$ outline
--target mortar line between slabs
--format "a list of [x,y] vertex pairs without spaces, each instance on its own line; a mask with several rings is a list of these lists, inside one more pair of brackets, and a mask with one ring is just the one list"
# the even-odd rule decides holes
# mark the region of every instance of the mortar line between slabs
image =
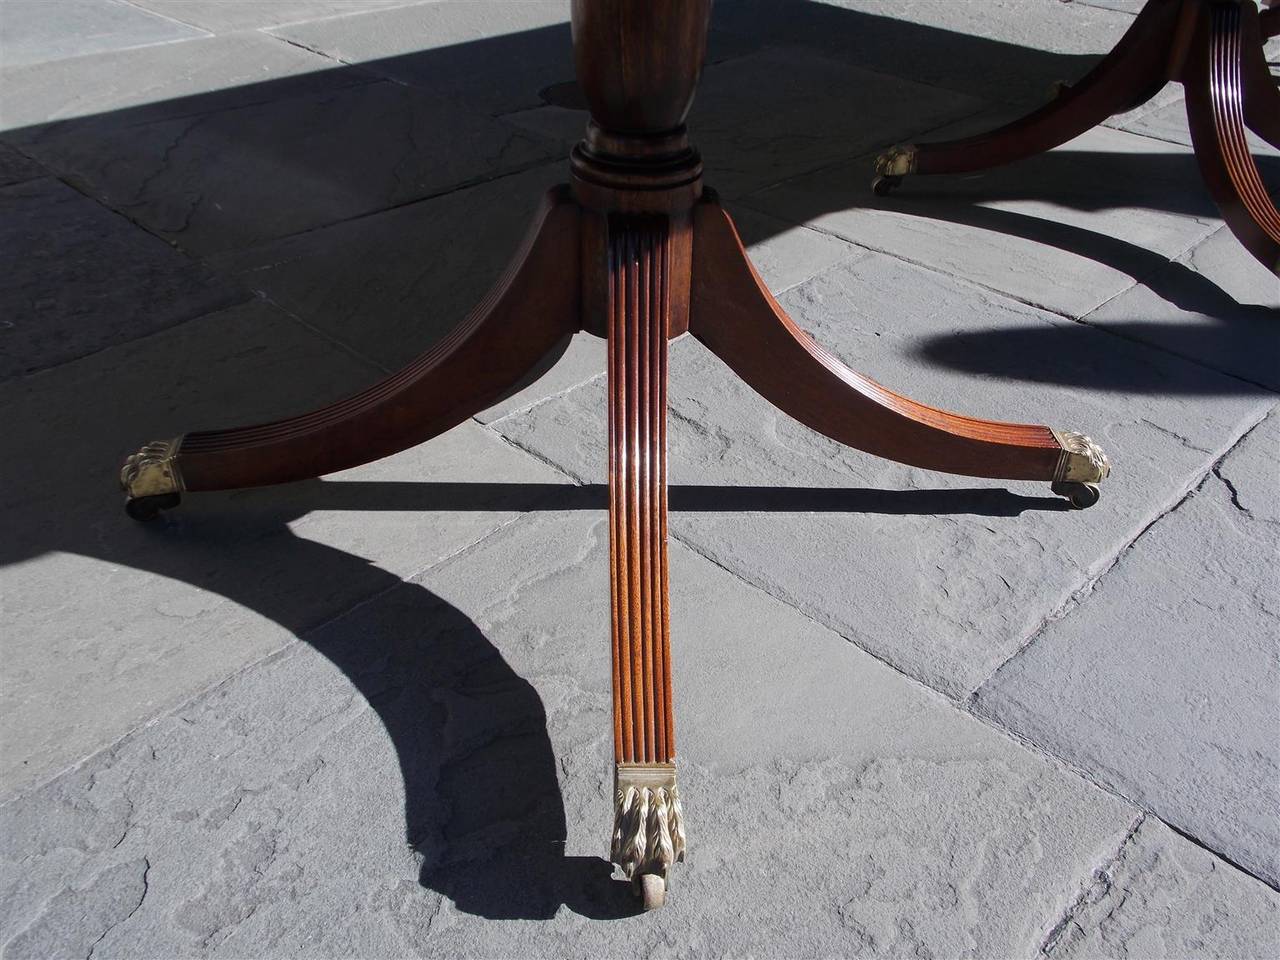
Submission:
[[1182,507],[1196,493],[1201,490],[1222,464],[1278,407],[1274,405],[1263,412],[1259,418],[1244,428],[1208,466],[1179,493],[1175,493],[1171,500],[1107,561],[1095,576],[1088,577],[1072,591],[1065,600],[1043,618],[1024,638],[1017,649],[992,670],[965,698],[967,704],[976,704],[981,698],[981,691],[996,679],[999,674],[1034,645],[1051,625],[1064,619],[1080,605],[1138,543],[1159,523]]

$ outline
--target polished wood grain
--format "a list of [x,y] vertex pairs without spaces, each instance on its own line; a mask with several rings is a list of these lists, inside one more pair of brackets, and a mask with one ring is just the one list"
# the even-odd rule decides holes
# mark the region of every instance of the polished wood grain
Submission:
[[[1238,4],[1216,4],[1203,11],[1197,32],[1207,38],[1207,43],[1197,46],[1187,64],[1186,94],[1189,125],[1201,173],[1229,228],[1254,256],[1280,275],[1280,216],[1251,155],[1246,138],[1244,64],[1262,57],[1256,17],[1252,19],[1253,30],[1246,30],[1246,18]],[[1275,133],[1275,126],[1280,123],[1280,114],[1260,123],[1264,132]],[[1275,95],[1270,104],[1277,108]]]
[[688,138],[685,123],[703,61],[711,3],[685,0],[575,0],[572,11],[575,62],[591,113],[586,135],[572,155],[573,189],[584,211],[582,270],[584,325],[608,338],[611,623],[614,705],[615,760],[619,764],[670,764],[676,757],[671,669],[667,537],[666,423],[667,419],[667,341],[688,327],[692,244],[689,210],[701,192],[701,160]]
[[623,215],[609,218],[608,388],[610,522],[615,758],[621,763],[667,763],[675,759],[674,718],[671,674],[667,536],[667,321],[671,298],[671,253],[667,223],[664,217],[637,218]]
[[[663,134],[682,126],[693,101],[704,58],[711,7],[709,0],[572,0],[571,15],[575,69],[594,124],[612,134],[631,134],[648,141],[651,148],[661,146]],[[648,148],[637,144],[634,152],[642,156]]]
[[907,175],[973,172],[1027,158],[1066,143],[1112,116],[1146,102],[1169,81],[1182,82],[1195,152],[1209,190],[1230,229],[1253,255],[1273,271],[1280,272],[1280,217],[1243,138],[1246,126],[1273,145],[1280,146],[1280,97],[1262,52],[1263,39],[1280,31],[1280,8],[1259,12],[1252,0],[1149,0],[1118,44],[1092,71],[1040,109],[1003,127],[967,138],[896,148],[877,159],[876,193],[885,194]]

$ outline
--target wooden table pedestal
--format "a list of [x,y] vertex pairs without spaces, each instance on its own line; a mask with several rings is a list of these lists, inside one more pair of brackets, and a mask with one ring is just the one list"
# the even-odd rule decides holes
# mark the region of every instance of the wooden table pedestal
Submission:
[[361,393],[305,415],[260,425],[194,433],[148,445],[128,459],[121,475],[129,514],[143,520],[176,503],[182,493],[297,481],[353,467],[416,445],[462,422],[509,394],[581,329],[607,338],[611,602],[616,806],[611,854],[650,908],[664,901],[668,871],[685,853],[685,834],[676,777],[668,595],[666,426],[668,341],[688,330],[757,391],[796,420],[846,445],[919,467],[978,477],[1045,481],[1080,508],[1091,504],[1109,467],[1100,449],[1081,434],[963,417],[913,402],[844,367],[785,315],[751,266],[729,215],[702,184],[702,164],[684,129],[704,54],[710,0],[575,0],[572,11],[575,66],[592,115],[585,138],[573,151],[571,184],[550,191],[524,246],[494,290],[451,335],[404,369]]

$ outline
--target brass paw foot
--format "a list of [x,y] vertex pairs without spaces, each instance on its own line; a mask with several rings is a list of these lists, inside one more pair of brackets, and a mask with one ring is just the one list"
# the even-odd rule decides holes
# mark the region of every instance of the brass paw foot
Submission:
[[1052,431],[1062,450],[1051,487],[1052,492],[1069,500],[1075,509],[1086,509],[1099,501],[1100,493],[1097,484],[1110,474],[1110,464],[1101,447],[1090,438],[1080,433],[1068,431]]
[[135,520],[151,520],[161,511],[178,505],[183,487],[180,473],[175,460],[182,437],[171,440],[150,442],[126,459],[120,474],[120,485],[126,496],[126,513]]
[[895,145],[876,157],[874,164],[875,177],[872,182],[872,190],[878,196],[885,196],[900,184],[903,177],[915,171],[916,149],[913,145]]
[[611,848],[611,860],[620,866],[648,911],[665,904],[668,872],[673,864],[684,860],[686,845],[682,812],[675,776],[675,765],[670,763],[618,764],[615,769],[615,818]]

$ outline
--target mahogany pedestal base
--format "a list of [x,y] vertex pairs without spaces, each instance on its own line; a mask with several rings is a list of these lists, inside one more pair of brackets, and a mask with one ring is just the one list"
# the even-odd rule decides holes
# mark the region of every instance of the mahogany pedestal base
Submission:
[[582,208],[564,186],[550,192],[523,251],[492,293],[451,336],[399,373],[359,394],[309,414],[263,425],[194,433],[147,445],[127,460],[121,478],[129,514],[142,520],[178,503],[180,494],[296,481],[354,467],[434,437],[497,402],[579,328],[608,337],[610,549],[618,810],[610,857],[633,878],[648,907],[664,899],[667,870],[684,855],[684,829],[675,777],[674,715],[669,648],[666,457],[667,343],[686,328],[757,391],[797,420],[834,439],[876,455],[925,468],[970,476],[1045,481],[1080,508],[1093,503],[1110,466],[1096,445],[1075,432],[967,418],[915,403],[850,370],[810,338],[782,311],[752,267],[727,212],[708,195],[684,215],[604,215]]
[[311,413],[261,425],[192,433],[147,445],[127,460],[120,475],[129,514],[142,520],[177,504],[181,494],[302,480],[360,465],[430,439],[473,416],[519,387],[580,329],[607,338],[612,672],[616,803],[611,855],[650,909],[664,901],[669,871],[685,854],[684,817],[677,785],[668,592],[666,419],[668,340],[687,331],[703,343],[754,389],[790,416],[841,443],[914,466],[970,476],[1045,481],[1079,507],[1091,506],[1110,467],[1100,448],[1079,433],[967,418],[913,402],[848,369],[787,318],[752,267],[728,214],[702,185],[702,164],[683,127],[705,48],[709,0],[574,0],[574,46],[579,78],[593,115],[585,140],[572,152],[573,185],[550,190],[523,248],[492,292],[453,333],[404,369],[362,392]]
[[1280,149],[1280,95],[1268,69],[1262,45],[1265,38],[1280,34],[1280,7],[1259,13],[1253,0],[1150,0],[1115,48],[1077,84],[1060,87],[1053,101],[1025,117],[990,132],[954,141],[895,146],[876,158],[873,190],[885,196],[907,175],[973,172],[1018,160],[1058,147],[1116,114],[1148,102],[1169,80],[1183,83],[1194,151],[1207,187],[1232,232],[1255,257],[1274,272],[1280,273],[1280,216],[1252,158],[1245,139],[1245,127]]

